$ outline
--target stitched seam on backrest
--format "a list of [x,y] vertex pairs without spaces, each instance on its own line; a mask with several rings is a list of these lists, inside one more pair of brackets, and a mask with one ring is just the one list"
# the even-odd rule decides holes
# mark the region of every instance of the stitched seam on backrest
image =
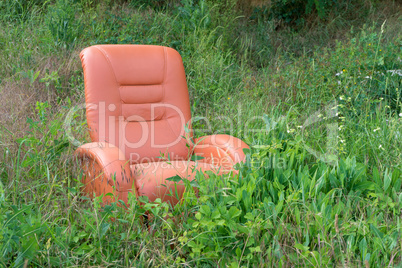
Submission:
[[[167,67],[168,57],[168,53],[166,53],[167,48],[165,46],[164,49],[165,62],[165,66],[164,70],[165,72],[164,74],[164,78],[163,82],[165,82],[165,80],[167,73]],[[169,128],[172,133],[173,133],[174,137],[176,136],[176,132],[175,131],[172,127],[168,119],[168,118],[163,119],[166,121]],[[179,143],[183,143],[183,140],[181,139],[180,138]],[[178,134],[179,135],[181,135],[180,130]],[[179,114],[179,118],[181,118],[180,116]],[[180,112],[182,112],[181,109]],[[165,94],[165,89],[164,92]]]
[[163,47],[164,59],[164,67],[163,71],[164,70],[162,82],[161,84],[162,88],[162,99],[161,103],[165,104],[165,84],[167,69],[167,62],[166,47]]
[[[162,83],[163,93],[163,97],[162,102],[164,105],[166,104],[165,99],[165,82],[167,74],[167,63],[168,59],[167,58],[168,56],[166,52],[166,47],[163,47],[164,55],[164,71]],[[166,121],[166,125],[167,124],[170,131],[172,132],[174,138],[176,135],[176,134],[174,130],[173,130],[171,125],[169,121],[167,118],[163,118],[163,121]],[[165,116],[166,114],[166,107],[165,109]],[[162,121],[161,119],[160,121]]]
[[[142,104],[161,103],[161,101],[160,100],[154,101],[149,101],[138,103],[134,103],[126,102],[121,95],[121,92],[122,88],[127,87],[133,88],[138,87],[145,87],[142,85],[120,85],[119,90],[122,104]],[[152,87],[156,86],[160,86],[162,89],[162,96],[156,98],[163,100],[164,97],[163,92],[163,85],[161,84],[154,84],[152,85],[146,85],[148,86],[152,86]]]
[[163,81],[162,83],[150,84],[119,84],[120,87],[124,87],[135,86],[159,86],[159,85],[161,86],[163,85]]
[[[166,47],[163,47],[164,59],[164,66],[163,70],[164,70],[162,82],[161,84],[162,88],[162,99],[161,103],[164,104],[165,104],[165,83],[167,72],[167,58]],[[164,110],[163,114],[165,117],[166,113],[166,108],[164,105]],[[165,118],[161,119],[162,120]]]
[[[114,69],[109,56],[105,50],[98,46],[93,46],[96,48],[103,54],[107,61],[115,79],[116,84],[117,84],[116,88],[118,92],[120,101],[121,103],[121,95],[119,89],[120,85],[117,79],[117,77],[115,73]],[[120,103],[120,115],[122,115],[122,106]]]

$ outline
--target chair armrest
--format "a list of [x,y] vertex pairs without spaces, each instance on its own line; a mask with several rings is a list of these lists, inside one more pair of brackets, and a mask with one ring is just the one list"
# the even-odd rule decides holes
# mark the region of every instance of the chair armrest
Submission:
[[208,163],[219,166],[232,170],[234,165],[237,163],[244,162],[245,160],[245,155],[242,149],[249,149],[249,147],[246,143],[239,139],[235,137],[229,135],[222,134],[210,135],[201,137],[194,140],[195,144],[194,143],[193,151],[195,155],[204,157],[204,159],[198,161]]
[[95,142],[91,143],[88,143],[81,146],[75,151],[75,156],[80,160],[82,169],[84,170],[85,182],[85,187],[84,192],[91,193],[95,192],[97,196],[103,194],[113,192],[113,186],[119,192],[131,191],[133,184],[133,177],[131,173],[129,161],[125,159],[125,156],[118,147],[108,143],[102,142]]

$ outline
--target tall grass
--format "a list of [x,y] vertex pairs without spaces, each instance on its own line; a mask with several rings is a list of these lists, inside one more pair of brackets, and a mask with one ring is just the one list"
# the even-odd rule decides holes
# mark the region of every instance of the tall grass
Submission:
[[[402,260],[401,227],[400,219],[402,206],[401,181],[402,90],[400,77],[394,70],[402,70],[398,5],[392,1],[365,7],[367,22],[356,6],[357,20],[349,20],[349,15],[336,17],[326,23],[312,20],[296,32],[276,19],[270,19],[260,10],[241,12],[241,1],[152,1],[145,4],[141,1],[35,1],[27,2],[15,0],[0,2],[0,100],[0,266],[123,266],[146,267],[185,266],[189,267],[344,266],[399,266]],[[198,173],[198,198],[190,190],[179,205],[173,208],[158,201],[140,206],[132,195],[128,208],[114,203],[101,208],[101,198],[91,200],[80,193],[81,173],[72,156],[75,149],[63,129],[63,124],[70,109],[84,102],[82,73],[78,54],[85,46],[102,43],[155,44],[173,47],[179,51],[184,61],[189,87],[196,134],[228,133],[241,138],[251,145],[246,164],[239,166],[239,177],[211,175],[207,181]],[[88,141],[84,111],[79,109],[73,116],[72,134],[81,142]],[[145,225],[143,214],[146,209],[151,216]]]

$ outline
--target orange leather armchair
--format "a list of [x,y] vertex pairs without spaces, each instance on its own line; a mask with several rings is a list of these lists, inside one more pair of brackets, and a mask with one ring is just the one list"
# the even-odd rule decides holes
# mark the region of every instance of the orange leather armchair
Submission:
[[[127,203],[128,192],[134,191],[137,196],[148,196],[150,201],[160,198],[174,205],[186,190],[183,182],[175,183],[167,179],[177,175],[188,180],[194,179],[197,170],[204,172],[209,170],[221,173],[232,171],[235,164],[245,160],[243,149],[249,147],[243,141],[228,135],[212,135],[194,139],[191,131],[191,118],[189,98],[184,68],[180,54],[172,48],[146,45],[96,45],[83,50],[80,55],[84,72],[87,122],[90,130],[91,143],[85,144],[75,151],[84,171],[84,193],[94,196],[104,195],[103,202],[122,200]],[[202,156],[201,160],[191,161],[193,155]],[[185,130],[185,124],[190,130],[188,134]]]

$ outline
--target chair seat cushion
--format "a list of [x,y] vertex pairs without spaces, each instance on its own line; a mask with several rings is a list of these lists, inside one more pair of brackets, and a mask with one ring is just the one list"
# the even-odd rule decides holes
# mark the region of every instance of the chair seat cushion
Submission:
[[154,199],[161,198],[162,201],[169,202],[174,206],[178,201],[176,195],[180,199],[185,191],[185,185],[182,180],[177,182],[168,179],[176,176],[177,175],[184,179],[191,181],[195,178],[197,172],[201,172],[205,174],[206,171],[211,171],[216,174],[228,173],[226,172],[220,167],[205,163],[190,161],[172,161],[164,162],[151,162],[140,164],[135,164],[130,166],[134,176],[135,186],[140,196],[147,196],[151,202],[156,200]]

